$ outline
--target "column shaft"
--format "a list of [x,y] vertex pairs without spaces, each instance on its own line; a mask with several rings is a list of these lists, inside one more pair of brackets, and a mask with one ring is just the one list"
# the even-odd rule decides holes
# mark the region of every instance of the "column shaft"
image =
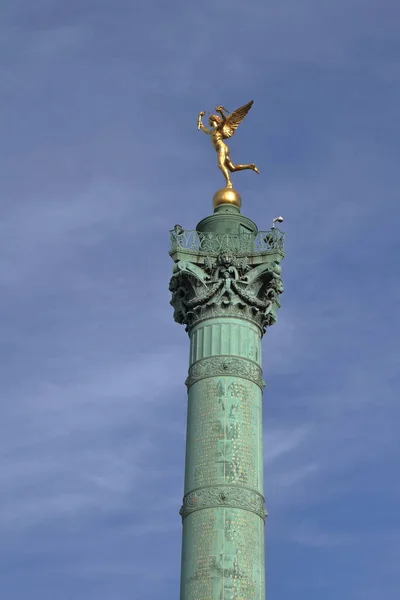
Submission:
[[221,317],[203,320],[190,329],[190,361],[188,381],[188,407],[184,501],[182,506],[183,530],[181,589],[181,600],[265,600],[264,569],[264,526],[262,414],[261,331],[256,324],[244,319],[232,317]]

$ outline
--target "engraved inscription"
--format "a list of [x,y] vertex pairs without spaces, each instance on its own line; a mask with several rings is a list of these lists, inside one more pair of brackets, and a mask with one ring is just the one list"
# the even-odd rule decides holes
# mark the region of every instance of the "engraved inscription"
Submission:
[[[184,522],[184,550],[185,560],[183,564],[182,579],[185,600],[209,600],[213,598],[224,598],[232,600],[264,600],[264,534],[262,521],[254,514],[236,509],[227,508],[221,511],[217,509],[207,509],[191,515]],[[191,545],[196,540],[195,548]]]
[[193,385],[189,394],[189,406],[190,414],[188,436],[185,493],[203,486],[227,483],[235,485],[239,484],[262,492],[262,479],[261,398],[261,390],[254,383],[234,377],[221,377],[202,380]]
[[[192,574],[188,579],[189,589],[189,593],[188,597],[194,600],[207,600],[213,597],[213,587],[214,583],[212,575],[213,565],[215,566],[215,556],[213,553],[218,546],[217,515],[211,511],[207,511],[201,518],[194,521],[192,528],[192,539],[196,541],[193,556],[188,556],[188,564],[183,566],[184,571],[192,570]],[[185,578],[185,573],[183,572],[183,578]]]

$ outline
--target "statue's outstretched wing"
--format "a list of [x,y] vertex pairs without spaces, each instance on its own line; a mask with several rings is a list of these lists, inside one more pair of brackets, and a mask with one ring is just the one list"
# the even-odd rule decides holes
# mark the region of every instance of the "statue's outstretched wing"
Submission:
[[225,139],[229,138],[233,135],[237,128],[240,123],[241,123],[253,104],[253,100],[236,110],[231,113],[226,119],[221,128],[223,138]]

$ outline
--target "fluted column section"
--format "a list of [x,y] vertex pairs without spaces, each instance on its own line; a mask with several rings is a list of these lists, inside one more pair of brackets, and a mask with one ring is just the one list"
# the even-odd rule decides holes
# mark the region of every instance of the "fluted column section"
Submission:
[[263,492],[262,408],[261,333],[259,326],[244,319],[231,317],[205,319],[190,329],[190,363],[188,380],[188,409],[184,500],[181,512],[183,520],[183,534],[181,584],[181,600],[264,600],[265,593],[264,570],[264,524],[265,512]]

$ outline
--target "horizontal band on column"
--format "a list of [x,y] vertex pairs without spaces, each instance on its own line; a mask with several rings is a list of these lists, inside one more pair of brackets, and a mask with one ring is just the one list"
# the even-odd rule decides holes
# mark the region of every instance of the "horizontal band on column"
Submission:
[[249,511],[255,513],[264,520],[268,514],[265,508],[265,501],[263,496],[257,491],[235,486],[225,485],[220,486],[209,486],[200,488],[185,495],[183,499],[183,504],[179,512],[183,520],[190,514],[196,511],[209,508],[236,508]]
[[206,358],[200,360],[190,367],[188,377],[185,382],[188,388],[199,380],[216,376],[235,376],[244,378],[253,382],[263,390],[265,383],[262,377],[262,369],[255,363],[247,359],[240,357],[233,357],[228,355],[226,356],[217,356]]

